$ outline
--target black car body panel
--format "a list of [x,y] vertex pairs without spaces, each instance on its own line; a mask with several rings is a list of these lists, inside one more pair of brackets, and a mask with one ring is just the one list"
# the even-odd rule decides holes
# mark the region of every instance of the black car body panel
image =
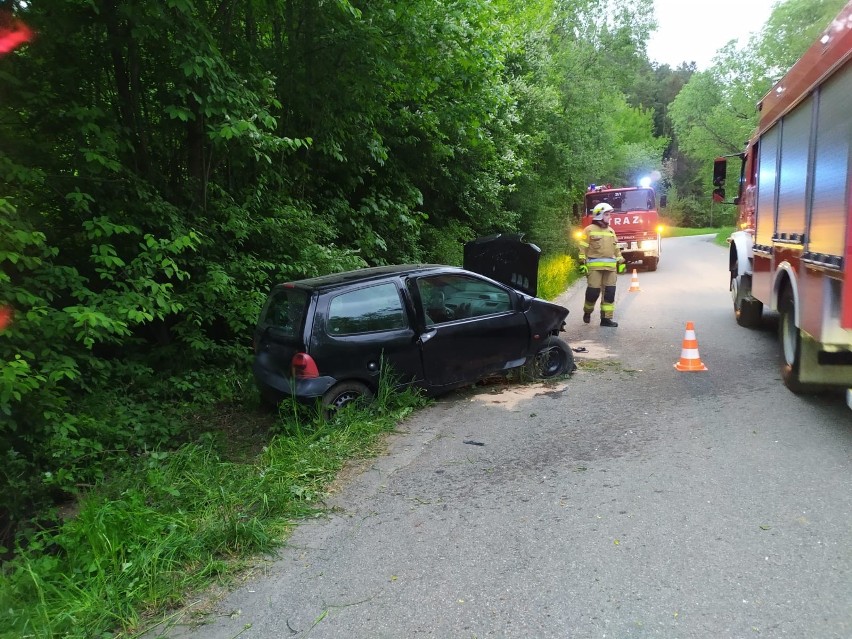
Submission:
[[[255,332],[254,376],[264,398],[275,403],[290,396],[301,401],[314,401],[340,382],[357,381],[376,391],[382,367],[389,367],[400,385],[412,384],[433,395],[472,382],[488,374],[521,366],[534,357],[547,337],[561,332],[569,310],[477,273],[451,266],[411,264],[371,268],[328,275],[275,286],[263,308]],[[524,290],[535,289],[536,275],[529,272],[531,255],[517,239],[524,262],[520,269],[509,264],[507,237],[496,244],[485,242],[480,246],[499,246],[500,275],[521,280]],[[306,356],[317,369],[306,375],[294,375],[293,358]],[[479,251],[479,266],[488,267],[483,252]]]
[[542,339],[548,335],[558,333],[553,330],[553,326],[563,327],[568,311],[563,306],[530,296],[522,295],[522,303],[526,309],[525,313],[531,332],[531,338],[535,340]]
[[[462,319],[438,325],[422,337],[421,353],[426,381],[429,386],[439,389],[473,381],[487,374],[522,365],[525,361],[529,343],[529,332],[526,319],[521,312],[508,312],[491,317],[485,322],[480,322],[476,319]],[[472,331],[470,323],[479,323]]]

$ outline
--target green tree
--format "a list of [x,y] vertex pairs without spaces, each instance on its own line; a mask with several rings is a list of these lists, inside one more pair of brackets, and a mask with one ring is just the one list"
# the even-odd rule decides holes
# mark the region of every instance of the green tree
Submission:
[[57,0],[8,4],[38,34],[33,41],[0,60],[0,172],[2,207],[0,302],[15,307],[15,321],[0,337],[0,445],[9,502],[0,505],[5,521],[25,519],[29,505],[101,480],[110,462],[119,463],[125,452],[164,446],[184,436],[183,410],[227,399],[247,376],[252,326],[271,283],[368,265],[423,260],[459,263],[463,242],[486,233],[523,231],[553,254],[567,252],[571,203],[579,200],[587,183],[608,175],[626,180],[643,165],[658,162],[665,136],[653,136],[651,107],[632,100],[635,74],[646,68],[645,41],[653,25],[650,0],[534,0],[519,10],[515,2],[470,0],[274,0],[237,3],[214,0]]
[[711,166],[714,157],[740,152],[757,125],[758,112],[755,106],[784,72],[803,54],[845,3],[841,0],[789,0],[776,5],[766,24],[755,32],[744,47],[739,48],[734,40],[718,51],[711,69],[694,74],[672,103],[669,110],[680,150],[699,167],[692,182],[684,186],[689,193],[709,203]]
[[518,154],[522,168],[508,201],[508,208],[520,212],[520,228],[548,252],[568,251],[569,226],[573,223],[571,203],[580,201],[588,183],[637,171],[647,159],[649,171],[661,163],[660,152],[639,106],[634,110],[625,104],[625,94],[634,81],[633,72],[645,64],[645,42],[653,25],[649,2],[641,1],[617,4],[600,0],[579,1],[554,0],[526,5],[523,21],[536,27],[511,31],[525,33],[512,51],[507,66],[511,84],[518,101],[518,131],[522,141]]

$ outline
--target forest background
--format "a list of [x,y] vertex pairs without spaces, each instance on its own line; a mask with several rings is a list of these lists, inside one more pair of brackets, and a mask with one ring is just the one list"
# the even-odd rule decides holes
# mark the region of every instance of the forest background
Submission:
[[[0,302],[13,318],[0,335],[0,554],[10,562],[3,578],[26,571],[12,561],[26,550],[62,556],[62,545],[40,538],[62,521],[57,507],[126,471],[200,435],[211,410],[255,401],[250,378],[252,328],[272,283],[365,266],[409,262],[461,263],[463,243],[483,234],[521,232],[550,258],[577,255],[570,238],[573,209],[590,183],[634,184],[640,176],[659,171],[658,191],[667,195],[669,223],[688,226],[731,224],[734,210],[710,203],[712,158],[741,151],[756,122],[756,103],[837,14],[844,0],[785,0],[742,48],[733,41],[720,50],[709,70],[652,64],[645,51],[655,23],[652,0],[253,0],[55,0],[0,3],[4,26],[22,21],[34,37],[0,60]],[[0,585],[0,598],[20,596],[9,580]]]

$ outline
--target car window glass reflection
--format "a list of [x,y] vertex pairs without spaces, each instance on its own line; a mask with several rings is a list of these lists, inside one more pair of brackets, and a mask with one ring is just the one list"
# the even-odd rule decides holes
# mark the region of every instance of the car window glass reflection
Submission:
[[294,337],[299,333],[307,301],[307,294],[303,291],[296,289],[284,289],[275,292],[270,298],[262,312],[261,319],[261,324],[276,328],[284,335]]
[[452,311],[446,304],[447,295],[445,290],[449,286],[440,278],[431,278],[427,280],[422,280],[418,283],[421,299],[423,302],[426,324],[431,325],[448,321],[454,319]]
[[331,300],[327,325],[329,333],[337,335],[391,330],[403,328],[407,325],[401,300],[396,287],[392,282],[340,294]]
[[452,275],[446,275],[438,277],[423,278],[418,281],[418,287],[423,306],[427,326],[454,320],[488,315],[505,312],[511,310],[511,299],[509,293],[504,289],[489,282],[464,276]]

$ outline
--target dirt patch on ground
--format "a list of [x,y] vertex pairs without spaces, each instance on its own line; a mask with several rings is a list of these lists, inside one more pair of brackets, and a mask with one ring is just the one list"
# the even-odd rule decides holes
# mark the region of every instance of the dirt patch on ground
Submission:
[[257,456],[275,433],[278,416],[276,412],[264,406],[247,406],[236,404],[220,404],[208,412],[197,414],[192,418],[192,432],[197,434],[210,433],[214,436],[220,454],[229,461],[238,462],[246,462]]

